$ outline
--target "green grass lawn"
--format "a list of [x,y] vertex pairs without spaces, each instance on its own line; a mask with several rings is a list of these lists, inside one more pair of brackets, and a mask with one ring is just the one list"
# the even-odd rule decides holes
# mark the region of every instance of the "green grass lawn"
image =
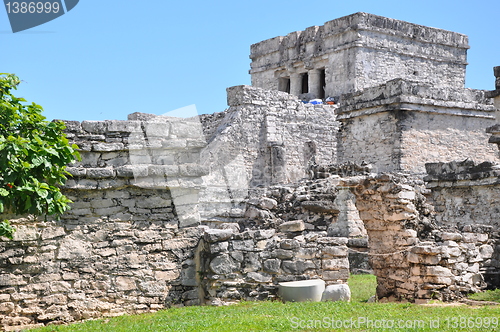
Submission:
[[246,302],[235,305],[222,307],[200,306],[168,309],[152,314],[125,316],[109,319],[89,321],[84,323],[65,326],[50,326],[31,331],[44,332],[60,331],[69,332],[83,331],[88,332],[97,331],[101,332],[190,331],[330,331],[455,331],[500,331],[500,306],[426,306],[403,303],[365,303],[375,293],[376,277],[368,275],[352,276],[349,282],[352,292],[352,302],[288,303],[284,304],[278,301]]
[[495,289],[497,290],[490,290],[480,293],[472,294],[468,297],[471,299],[481,301],[488,301],[499,302],[500,304],[500,289]]

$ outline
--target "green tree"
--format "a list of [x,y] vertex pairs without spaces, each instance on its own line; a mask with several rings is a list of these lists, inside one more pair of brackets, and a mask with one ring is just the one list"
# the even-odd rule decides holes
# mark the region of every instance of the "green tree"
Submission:
[[[35,103],[27,104],[25,99],[15,97],[10,91],[15,90],[20,83],[18,76],[10,74],[0,74],[0,213],[29,214],[40,216],[45,215],[54,215],[59,216],[69,209],[70,200],[62,194],[58,186],[65,183],[68,173],[65,169],[67,164],[79,158],[76,145],[70,145],[64,133],[65,125],[62,121],[48,122],[42,114],[43,108]],[[0,236],[12,237],[14,230],[7,220],[0,223]]]

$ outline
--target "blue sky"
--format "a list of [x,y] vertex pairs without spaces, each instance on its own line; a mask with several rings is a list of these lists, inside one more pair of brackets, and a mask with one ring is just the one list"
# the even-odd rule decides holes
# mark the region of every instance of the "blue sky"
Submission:
[[360,11],[467,34],[471,48],[468,53],[468,62],[466,87],[481,89],[494,89],[493,66],[500,65],[499,18],[500,0],[490,0],[477,2],[428,0],[412,1],[378,1],[370,0],[342,1],[333,0],[283,1],[258,0],[250,1],[180,1],[158,0],[135,1],[129,0],[80,0],[79,4],[70,12],[50,22],[26,31],[12,34],[5,9],[0,8],[0,36],[2,48],[0,72],[15,73],[24,81],[16,94],[43,106],[47,119],[86,120],[124,119],[132,112],[160,114],[183,107],[187,114],[195,108],[200,113],[220,112],[226,108],[226,87],[250,83],[249,66],[249,46],[259,41],[305,28]]

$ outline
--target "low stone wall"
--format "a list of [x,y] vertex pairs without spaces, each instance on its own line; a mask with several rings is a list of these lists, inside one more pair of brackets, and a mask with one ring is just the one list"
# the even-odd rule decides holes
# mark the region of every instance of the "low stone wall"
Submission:
[[482,240],[487,237],[487,241],[480,241],[485,245],[481,247],[483,253],[488,253],[488,257],[480,266],[480,271],[484,276],[486,281],[490,287],[500,287],[500,213],[499,209],[500,203],[500,165],[488,162],[476,163],[471,160],[458,162],[426,164],[428,175],[425,179],[428,187],[431,191],[431,202],[435,207],[436,213],[435,220],[438,225],[459,233],[463,234],[464,238],[471,238],[471,232],[483,233]]
[[67,169],[72,175],[62,190],[73,202],[69,211],[62,216],[60,221],[19,219],[12,222],[18,228],[13,241],[0,242],[0,319],[3,326],[29,325],[57,321],[65,322],[110,315],[156,310],[172,304],[200,304],[197,290],[195,252],[203,230],[196,227],[200,222],[198,210],[198,193],[203,187],[202,175],[206,174],[199,162],[199,153],[205,143],[199,122],[170,118],[152,118],[136,113],[130,121],[99,121],[67,122],[67,137],[80,146],[82,160],[71,165]]
[[127,221],[96,218],[91,222],[88,217],[80,220],[44,221],[32,221],[19,220],[14,222],[17,228],[14,240],[1,242],[0,265],[0,321],[3,326],[33,325],[54,322],[70,322],[83,319],[120,315],[126,313],[138,313],[161,309],[172,304],[199,304],[197,289],[194,255],[198,240],[202,235],[204,229],[194,228],[179,229],[173,225],[159,221]]
[[246,231],[241,233],[230,230],[208,230],[205,234],[201,245],[204,249],[201,254],[202,287],[206,303],[217,304],[232,302],[239,300],[263,300],[276,298],[279,282],[321,278],[328,284],[346,283],[349,276],[349,262],[347,258],[347,238],[326,237],[322,232],[302,232],[298,222],[295,226],[283,227],[284,232],[278,233],[273,229],[252,231]]

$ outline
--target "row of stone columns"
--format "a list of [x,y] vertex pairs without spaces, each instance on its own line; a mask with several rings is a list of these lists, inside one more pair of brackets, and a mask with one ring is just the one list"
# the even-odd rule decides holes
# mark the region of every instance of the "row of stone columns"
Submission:
[[303,75],[308,74],[308,89],[307,93],[311,94],[314,98],[318,98],[323,95],[322,90],[323,89],[321,77],[321,70],[319,69],[309,70],[307,73],[292,73],[290,76],[290,94],[297,96],[303,93]]

